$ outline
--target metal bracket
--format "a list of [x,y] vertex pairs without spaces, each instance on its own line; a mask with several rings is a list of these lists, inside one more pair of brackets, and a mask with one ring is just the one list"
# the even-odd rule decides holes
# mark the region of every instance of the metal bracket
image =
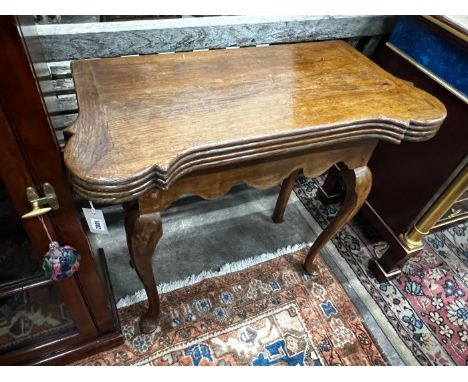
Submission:
[[59,210],[59,203],[53,187],[51,184],[47,182],[43,184],[43,190],[44,196],[40,197],[34,187],[28,187],[26,190],[27,200],[32,204],[32,210],[22,216],[23,219],[35,217],[42,215],[52,210]]

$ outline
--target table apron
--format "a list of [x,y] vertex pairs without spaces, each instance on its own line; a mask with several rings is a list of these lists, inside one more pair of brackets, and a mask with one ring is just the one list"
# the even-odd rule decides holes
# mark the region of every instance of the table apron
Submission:
[[297,169],[302,169],[305,176],[311,178],[321,175],[336,163],[343,162],[348,168],[353,169],[366,165],[377,143],[377,139],[369,139],[325,148],[321,150],[314,149],[313,151],[299,153],[241,163],[190,173],[176,180],[166,189],[154,188],[138,198],[140,214],[161,212],[168,208],[174,201],[184,194],[194,194],[208,200],[216,199],[226,194],[238,182],[242,182],[256,189],[266,189],[279,184]]

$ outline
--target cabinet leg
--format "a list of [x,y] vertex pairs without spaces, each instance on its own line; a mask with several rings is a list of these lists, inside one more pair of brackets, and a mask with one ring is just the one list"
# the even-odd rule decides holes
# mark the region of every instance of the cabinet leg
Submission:
[[337,166],[332,166],[329,170],[322,186],[317,190],[316,197],[325,205],[331,204],[343,201],[344,197],[344,193],[339,181],[340,176],[340,172]]
[[370,271],[375,277],[379,283],[385,282],[389,280],[393,279],[401,275],[401,269],[396,267],[393,267],[388,271],[383,267],[381,263],[381,259],[374,259],[369,262],[368,268]]
[[162,236],[162,225],[159,213],[140,214],[136,204],[126,210],[125,226],[127,242],[131,260],[139,277],[142,282],[148,298],[148,310],[142,318],[140,322],[140,330],[144,333],[149,333],[155,330],[159,322],[160,306],[158,293],[152,267],[152,258],[154,254],[156,246]]
[[294,185],[294,183],[299,173],[299,170],[295,170],[294,172],[290,174],[288,178],[283,181],[281,188],[275,207],[272,219],[274,223],[281,223],[283,220],[284,212],[287,204]]
[[350,221],[365,201],[370,191],[372,183],[372,176],[369,168],[365,166],[354,169],[349,169],[344,165],[340,165],[340,173],[346,192],[345,198],[340,210],[333,220],[318,237],[310,249],[304,263],[304,266],[307,272],[312,273],[314,260],[319,253],[321,249],[344,225]]

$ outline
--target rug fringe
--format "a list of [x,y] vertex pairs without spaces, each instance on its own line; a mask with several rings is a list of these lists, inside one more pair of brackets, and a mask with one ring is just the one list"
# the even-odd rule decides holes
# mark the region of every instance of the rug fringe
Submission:
[[[157,286],[159,294],[170,292],[174,290],[189,286],[208,278],[224,275],[242,270],[287,254],[295,252],[312,245],[311,241],[280,248],[274,252],[261,254],[245,259],[223,265],[218,271],[204,271],[199,274],[190,276],[182,280],[172,281],[168,283],[162,283]],[[145,290],[141,289],[132,295],[129,295],[122,298],[117,302],[117,308],[120,309],[137,303],[146,300],[147,296]]]

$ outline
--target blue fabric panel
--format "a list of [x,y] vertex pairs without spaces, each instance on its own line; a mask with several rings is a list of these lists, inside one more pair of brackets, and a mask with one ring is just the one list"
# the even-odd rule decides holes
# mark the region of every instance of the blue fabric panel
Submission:
[[446,40],[432,32],[431,30],[405,16],[399,18],[390,39],[390,42],[423,66],[464,94],[468,96],[468,55],[467,51],[448,40]]

